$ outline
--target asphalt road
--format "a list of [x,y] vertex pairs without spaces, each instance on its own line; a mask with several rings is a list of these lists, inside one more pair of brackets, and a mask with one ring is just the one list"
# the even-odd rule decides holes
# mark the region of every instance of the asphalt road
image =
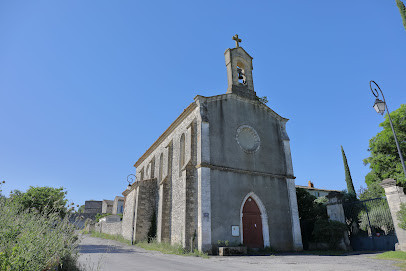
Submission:
[[374,254],[354,254],[342,256],[324,256],[295,254],[270,256],[254,256],[228,257],[212,256],[208,259],[196,257],[165,254],[154,251],[148,251],[135,246],[129,246],[115,241],[96,238],[84,235],[81,242],[79,262],[86,271],[107,271],[146,270],[151,271],[166,270],[187,271],[220,270],[224,271],[247,270],[298,270],[302,271],[307,270],[315,271],[322,270],[338,270],[342,271],[349,270],[377,270],[381,271],[386,270],[402,270],[395,266],[393,261],[373,259]]

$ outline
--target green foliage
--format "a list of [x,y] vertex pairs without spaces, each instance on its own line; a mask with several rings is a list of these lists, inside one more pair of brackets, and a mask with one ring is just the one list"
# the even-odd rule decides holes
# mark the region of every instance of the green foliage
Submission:
[[[368,216],[365,210],[361,210],[359,214],[359,228],[364,231],[368,231],[369,225],[376,231],[383,231],[386,235],[390,232],[394,231],[394,227],[390,213],[389,207],[386,199],[380,199],[382,200],[377,200],[364,202],[365,207],[368,211]],[[367,221],[369,217],[369,222]]]
[[379,259],[396,260],[406,260],[406,252],[402,251],[388,251],[383,253],[382,253],[375,256],[374,258]]
[[0,201],[0,271],[17,270],[21,271],[30,270],[53,270],[56,268],[59,270],[76,270],[75,263],[76,265],[78,238],[75,232],[74,224],[69,223],[68,215],[61,219],[58,212],[48,213],[42,213],[37,210],[21,210],[20,206],[13,202],[13,198]]
[[384,189],[380,186],[378,182],[373,182],[366,188],[361,187],[359,191],[359,196],[360,200],[366,200],[370,199],[379,198],[385,196]]
[[20,211],[25,210],[31,211],[35,210],[42,214],[57,213],[62,219],[68,212],[67,204],[67,200],[64,196],[68,193],[63,188],[41,187],[33,187],[31,186],[25,193],[18,190],[11,191],[10,198],[12,201]]
[[399,0],[396,0],[397,5],[399,9],[403,24],[403,25],[406,31],[406,8],[403,2]]
[[345,172],[345,180],[347,185],[347,189],[348,193],[356,195],[356,194],[353,183],[350,172],[347,160],[343,147],[341,145],[341,148],[343,160]]
[[327,219],[327,213],[326,206],[316,200],[316,197],[307,192],[305,189],[300,188],[296,188],[297,201],[298,205],[299,216],[301,229],[302,238],[304,249],[308,249],[309,242],[313,241],[312,233],[314,228],[315,222],[320,219]]
[[397,215],[399,222],[399,227],[405,230],[406,230],[406,205],[403,203],[400,204],[400,209],[397,214]]
[[319,197],[314,200],[314,202],[318,204],[322,204],[324,205],[328,203],[328,200],[326,196],[321,196],[323,197]]
[[322,218],[327,218],[327,211],[325,205],[322,204],[315,201],[316,197],[307,192],[305,189],[300,188],[296,188],[297,201],[298,205],[299,217],[301,220],[304,219],[309,219],[314,220]]
[[223,240],[225,241],[221,240],[217,240],[219,241],[217,242],[219,247],[228,247],[230,245],[229,240]]
[[76,212],[80,213],[84,213],[85,205],[81,205],[78,209],[78,211]]
[[264,104],[267,104],[268,103],[268,99],[267,96],[262,96],[264,97],[256,97],[259,99],[257,100]]
[[4,196],[4,194],[3,196],[1,187],[5,182],[6,181],[1,181],[0,184],[0,199],[5,197]]
[[154,211],[151,220],[151,224],[147,235],[148,237],[148,242],[150,242],[154,239],[156,238],[157,232],[157,224],[156,213],[154,209]]
[[[374,183],[379,183],[383,180],[389,178],[395,179],[399,184],[406,184],[406,179],[403,173],[403,169],[400,160],[394,137],[390,125],[388,116],[386,113],[385,120],[379,125],[384,129],[369,141],[369,145],[370,157],[363,160],[365,165],[369,164],[371,171],[366,175],[365,180],[368,188]],[[402,154],[406,154],[406,104],[402,104],[400,108],[392,112],[391,116]]]
[[347,230],[347,226],[344,224],[337,221],[334,221],[326,219],[320,219],[315,222],[313,233],[313,237],[316,242],[328,243],[331,249],[335,248],[338,243],[344,236],[345,231]]
[[205,258],[209,258],[207,254],[199,251],[197,250],[192,251],[192,252],[185,249],[179,244],[172,245],[167,243],[161,242],[157,242],[155,238],[149,242],[140,242],[136,244],[138,246],[143,248],[147,250],[152,250],[159,251],[165,254],[172,254],[188,256],[192,256]]
[[131,245],[131,242],[120,235],[112,235],[104,233],[101,233],[93,231],[90,233],[92,237],[95,237],[105,239],[113,240],[129,245]]

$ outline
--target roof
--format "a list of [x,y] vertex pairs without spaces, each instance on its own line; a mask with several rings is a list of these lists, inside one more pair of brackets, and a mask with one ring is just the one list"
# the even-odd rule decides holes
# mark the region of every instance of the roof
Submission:
[[137,167],[152,153],[164,140],[186,117],[198,106],[195,102],[192,102],[175,120],[161,135],[151,146],[151,147],[147,149],[145,153],[140,157],[134,165],[134,167]]
[[108,204],[113,204],[113,200],[103,200],[103,202],[106,202]]
[[339,190],[335,190],[323,189],[317,188],[306,186],[296,185],[296,188],[300,188],[308,190],[317,191],[332,192],[341,192],[339,193],[343,192]]

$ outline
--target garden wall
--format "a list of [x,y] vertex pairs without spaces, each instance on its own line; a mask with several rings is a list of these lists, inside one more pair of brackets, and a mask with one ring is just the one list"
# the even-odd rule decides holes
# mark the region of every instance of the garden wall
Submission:
[[101,221],[95,224],[95,231],[97,232],[104,233],[112,235],[121,235],[122,233],[122,222],[111,222]]

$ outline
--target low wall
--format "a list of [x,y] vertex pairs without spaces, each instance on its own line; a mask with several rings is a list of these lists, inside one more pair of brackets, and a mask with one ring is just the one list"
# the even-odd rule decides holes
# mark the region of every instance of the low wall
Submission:
[[94,221],[95,219],[95,215],[97,214],[83,213],[78,213],[76,214],[72,214],[69,218],[70,223],[74,224],[77,229],[84,229],[86,220],[88,220],[89,219]]
[[112,235],[121,235],[122,233],[122,222],[109,222],[101,221],[95,224],[95,231],[97,232],[104,233]]

